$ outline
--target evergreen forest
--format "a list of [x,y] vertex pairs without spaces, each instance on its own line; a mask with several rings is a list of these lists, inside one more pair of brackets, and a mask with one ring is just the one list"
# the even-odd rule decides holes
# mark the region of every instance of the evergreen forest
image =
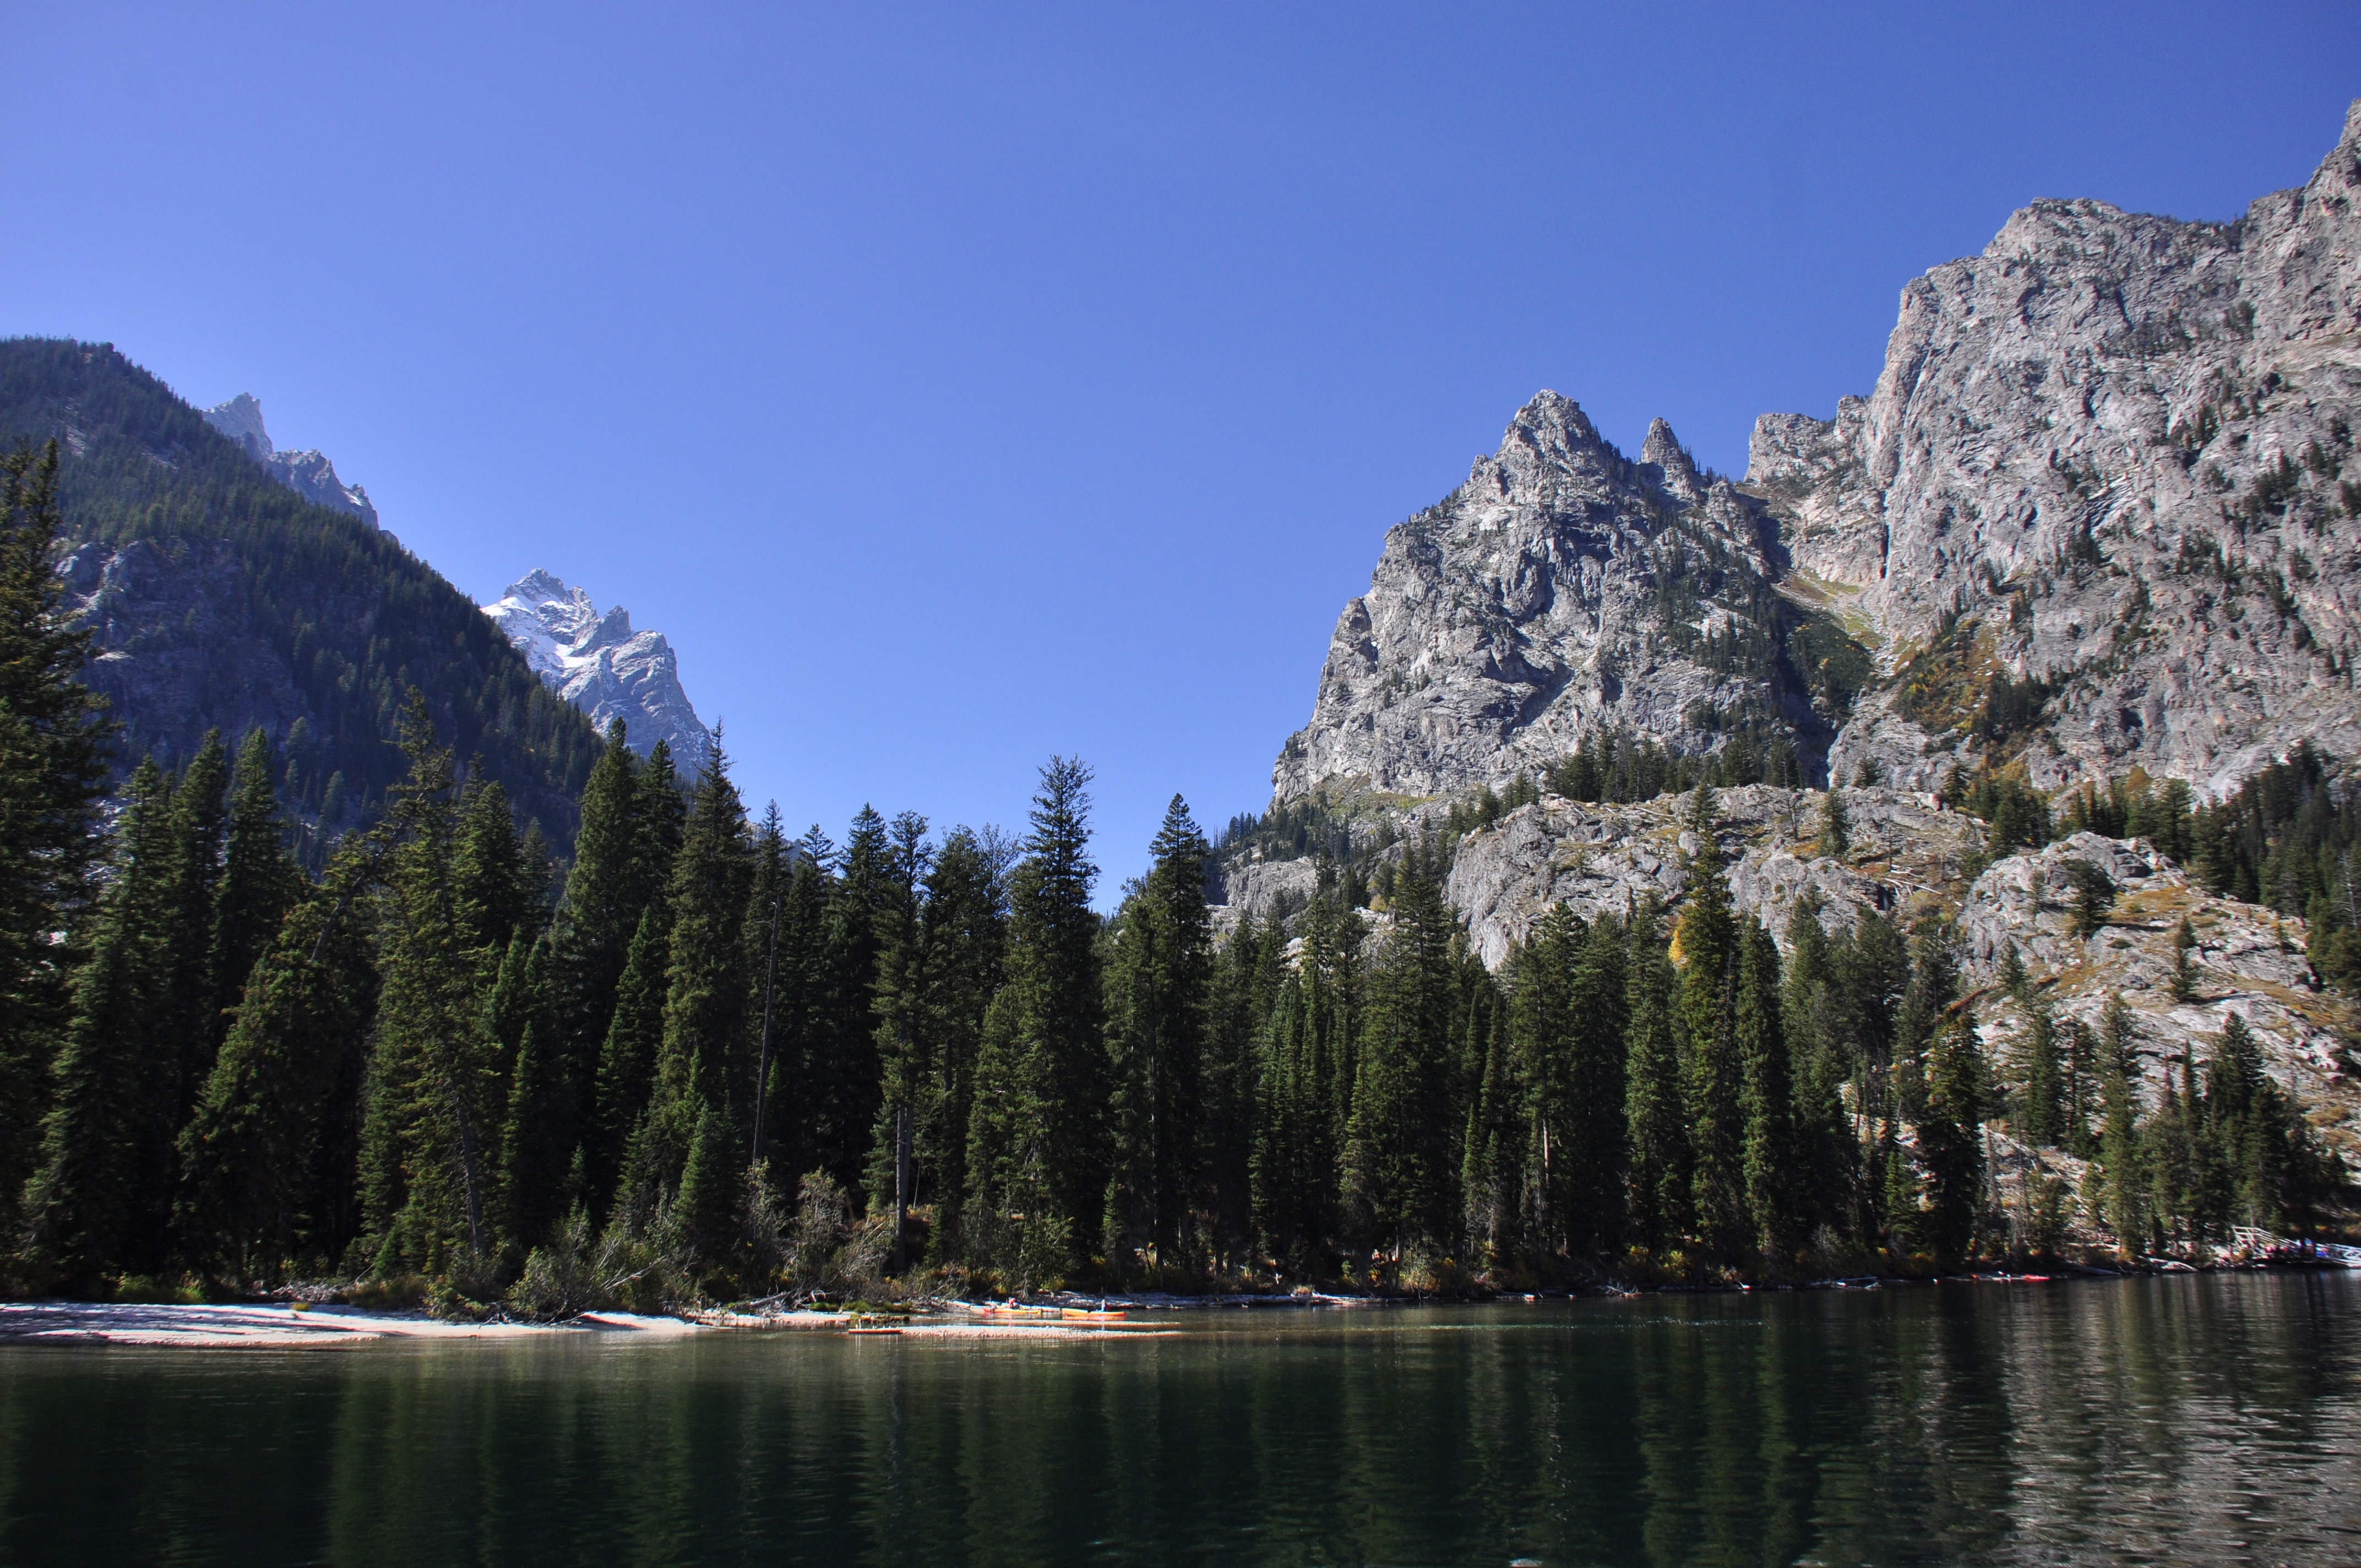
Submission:
[[[1989,1156],[1991,1127],[2082,1156],[2125,1252],[2157,1252],[2250,1223],[2301,1231],[2340,1175],[2235,1017],[2152,1105],[2131,1094],[2135,1025],[2119,1004],[2101,1030],[2053,1025],[2020,970],[2007,982],[2035,1026],[2029,1069],[2004,1073],[1981,1045],[1950,929],[1937,918],[1905,930],[1873,914],[1832,935],[1807,901],[1780,939],[1732,906],[1710,777],[1627,745],[1581,752],[1548,788],[1686,784],[1687,894],[1586,922],[1561,906],[1493,973],[1477,959],[1443,891],[1453,838],[1398,846],[1373,924],[1369,879],[1323,853],[1318,894],[1293,919],[1216,932],[1206,888],[1215,850],[1176,795],[1150,848],[1152,866],[1099,914],[1087,765],[1051,758],[1019,836],[862,810],[838,841],[748,811],[719,747],[693,777],[608,735],[579,785],[578,827],[561,860],[466,726],[413,686],[390,713],[398,756],[373,817],[306,861],[287,794],[287,761],[263,732],[206,735],[175,764],[138,760],[110,803],[110,760],[125,742],[79,678],[89,639],[59,615],[60,466],[54,447],[0,466],[0,1220],[10,1289],[131,1297],[336,1278],[456,1312],[564,1313],[818,1293],[1323,1287],[1440,1291],[1625,1281],[1803,1280],[1836,1273],[1929,1273],[2053,1246],[2043,1214],[2005,1210]],[[2312,911],[2325,968],[2353,967],[2351,817],[2306,752],[2213,811],[2137,782],[2056,804],[1999,789],[1968,804],[2037,844],[2059,819],[2179,835],[2208,878]],[[1320,824],[1243,821],[1225,839],[1272,833],[1322,854]],[[1828,794],[1824,835],[1845,832],[1841,792]]]

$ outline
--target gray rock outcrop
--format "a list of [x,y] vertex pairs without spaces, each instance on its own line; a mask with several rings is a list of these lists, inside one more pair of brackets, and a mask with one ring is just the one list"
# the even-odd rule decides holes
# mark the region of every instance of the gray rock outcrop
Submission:
[[2355,104],[2338,143],[2305,186],[2262,198],[2235,223],[2175,222],[2090,201],[2039,201],[2015,214],[1981,255],[1937,268],[1905,288],[1881,377],[1868,400],[1844,399],[1830,421],[1765,414],[1753,432],[1746,487],[1773,507],[1797,576],[1843,606],[1880,644],[1885,672],[1918,687],[1917,699],[1862,711],[1855,725],[1887,732],[1840,740],[1837,767],[1879,753],[1891,762],[1927,749],[1949,752],[1964,700],[1995,672],[2052,686],[2042,743],[2026,754],[2037,784],[2123,773],[2136,762],[2218,794],[2304,737],[2345,759],[2361,751],[2361,707],[2352,674],[2361,598],[2361,466],[2353,463],[2361,371],[2361,106]]
[[1716,751],[1737,728],[1795,738],[1807,753],[1825,741],[1808,696],[1787,676],[1777,657],[1784,609],[1770,587],[1779,569],[1767,510],[1724,478],[1701,475],[1661,420],[1653,425],[1635,464],[1602,439],[1573,400],[1544,390],[1517,413],[1494,455],[1478,458],[1457,491],[1389,532],[1368,592],[1346,604],[1332,639],[1310,723],[1289,740],[1274,770],[1276,799],[1367,792],[1420,797],[1472,788],[1564,757],[1587,732],[1624,730],[1688,751]]
[[259,401],[251,395],[244,393],[202,412],[202,417],[216,430],[240,444],[252,458],[281,484],[313,501],[346,511],[376,527],[380,526],[375,508],[361,487],[341,482],[329,459],[317,450],[280,451],[274,448],[265,427]]
[[619,605],[601,615],[588,594],[538,568],[510,587],[502,598],[482,608],[549,685],[591,718],[602,731],[619,718],[625,723],[628,744],[644,757],[661,738],[685,773],[703,764],[712,746],[712,733],[698,718],[679,680],[676,655],[663,632],[633,630],[628,612]]

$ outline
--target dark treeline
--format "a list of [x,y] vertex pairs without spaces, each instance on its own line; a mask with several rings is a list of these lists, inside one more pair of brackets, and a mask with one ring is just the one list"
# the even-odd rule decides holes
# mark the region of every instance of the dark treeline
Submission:
[[374,827],[345,835],[315,878],[291,853],[281,760],[258,732],[230,751],[214,735],[175,772],[143,762],[100,836],[104,729],[73,675],[82,644],[55,625],[50,471],[26,457],[6,469],[0,894],[8,900],[0,1064],[0,1189],[16,1288],[134,1291],[176,1275],[232,1286],[311,1275],[430,1284],[449,1307],[507,1301],[532,1312],[874,1285],[886,1275],[1002,1288],[1337,1281],[1416,1288],[1600,1277],[1788,1277],[1836,1268],[1926,1268],[2040,1244],[2057,1193],[2009,1195],[1986,1158],[1988,1123],[2097,1158],[2103,1207],[2135,1248],[2246,1223],[2301,1225],[2323,1164],[2238,1022],[2142,1116],[2125,1014],[2103,1033],[2048,1026],[2037,993],[2017,984],[2033,1037],[1997,1065],[1981,1047],[1941,922],[1905,934],[1872,912],[1832,934],[1807,903],[1780,943],[1730,905],[1710,783],[1690,794],[1688,891],[1680,907],[1550,915],[1495,976],[1479,962],[1443,894],[1447,840],[1398,845],[1383,864],[1383,927],[1335,876],[1289,927],[1245,921],[1218,944],[1205,892],[1211,849],[1178,797],[1113,916],[1096,913],[1086,767],[1051,761],[1021,839],[862,811],[841,846],[746,812],[719,749],[694,780],[610,736],[583,790],[574,857],[561,874],[498,780],[459,758],[415,696],[399,725],[407,766]]

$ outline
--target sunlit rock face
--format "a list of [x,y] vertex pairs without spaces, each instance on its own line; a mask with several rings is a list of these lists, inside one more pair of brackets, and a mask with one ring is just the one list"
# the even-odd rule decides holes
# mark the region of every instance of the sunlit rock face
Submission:
[[1784,612],[1770,588],[1779,568],[1768,510],[1723,478],[1700,474],[1662,420],[1653,426],[1636,463],[1602,439],[1574,400],[1544,390],[1516,413],[1496,454],[1477,459],[1466,482],[1444,499],[1389,531],[1368,591],[1347,604],[1336,624],[1309,724],[1290,740],[1273,772],[1277,798],[1364,791],[1425,796],[1496,782],[1564,756],[1590,730],[1642,735],[1685,751],[1712,751],[1741,723],[1794,740],[1808,757],[1826,737],[1777,652]]
[[[1950,662],[1971,677],[2039,678],[2054,689],[2028,765],[2038,784],[2125,772],[2136,762],[2220,793],[2304,737],[2345,759],[2361,751],[2361,708],[2352,674],[2361,578],[2361,476],[2353,433],[2361,380],[2361,104],[2308,184],[2262,198],[2235,223],[2193,223],[2125,213],[2099,201],[2040,201],[2015,214],[1981,255],[1937,268],[1905,288],[1883,372],[1870,398],[1844,400],[1830,421],[1765,414],[1753,432],[1746,488],[1772,505],[1797,577],[1859,617],[1889,674],[1914,673],[1910,661],[1949,635]],[[1866,756],[1910,771],[1922,752],[1947,753],[1921,773],[1947,771],[1956,739],[1936,702],[1867,704],[1831,760],[1844,777]]]

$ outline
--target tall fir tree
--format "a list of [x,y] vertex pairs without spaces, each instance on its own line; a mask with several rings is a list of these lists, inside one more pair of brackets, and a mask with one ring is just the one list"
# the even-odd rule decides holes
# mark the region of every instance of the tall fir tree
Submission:
[[1458,979],[1452,946],[1456,923],[1442,894],[1440,870],[1422,852],[1406,855],[1396,875],[1392,900],[1393,931],[1374,965],[1358,1047],[1345,1152],[1345,1190],[1358,1242],[1382,1249],[1397,1264],[1423,1251],[1450,1248],[1457,1234],[1458,1141],[1466,1100],[1459,1091],[1464,1025],[1456,1011]]
[[1747,1204],[1744,1152],[1743,1066],[1735,1030],[1740,946],[1738,925],[1731,912],[1728,884],[1711,835],[1711,788],[1700,784],[1691,824],[1706,824],[1689,867],[1690,888],[1678,931],[1683,960],[1680,1009],[1686,1046],[1686,1092],[1692,1152],[1692,1201],[1697,1236],[1710,1251],[1727,1259],[1741,1255],[1753,1245]]
[[221,872],[214,902],[210,963],[214,982],[214,1048],[227,1036],[249,976],[274,944],[282,922],[304,894],[302,873],[287,849],[287,828],[275,795],[276,767],[268,736],[258,728],[241,744],[231,785]]
[[1471,1263],[1487,1269],[1521,1262],[1529,1255],[1526,1142],[1530,1121],[1528,1085],[1520,1081],[1505,1010],[1491,981],[1477,964],[1464,992],[1462,1069],[1467,1109],[1461,1142],[1462,1221]]
[[973,1108],[976,1065],[987,1011],[1002,980],[1007,912],[1003,864],[975,832],[962,827],[948,834],[928,868],[918,939],[924,951],[917,966],[913,1026],[926,1042],[927,1075],[914,1086],[915,1113],[912,1144],[914,1193],[934,1210],[929,1252],[939,1262],[958,1255],[970,1184],[968,1134]]
[[1661,934],[1661,912],[1651,904],[1635,909],[1628,928],[1630,1019],[1627,1050],[1627,1124],[1629,1138],[1629,1211],[1632,1240],[1658,1254],[1678,1244],[1692,1225],[1694,1159],[1680,1047],[1679,980]]
[[555,923],[555,981],[563,1010],[562,1024],[575,1058],[574,1070],[587,1081],[595,1077],[598,1058],[612,1019],[617,992],[642,916],[670,870],[653,865],[638,762],[627,743],[625,725],[619,719],[609,729],[605,749],[588,776],[582,798],[580,822]]
[[[748,1045],[750,986],[744,960],[744,939],[753,867],[751,836],[741,796],[729,777],[725,755],[718,737],[702,769],[668,892],[670,936],[662,1028],[649,1102],[631,1138],[625,1183],[637,1192],[677,1196],[699,1133],[705,1139],[704,1157],[741,1174],[752,1163],[752,1149],[739,1145],[738,1111],[727,1093],[735,1061]],[[734,1212],[735,1179],[717,1187],[709,1180],[698,1190],[701,1207],[683,1209],[686,1245],[694,1256],[715,1260],[728,1252],[727,1219]]]
[[799,1083],[802,1161],[849,1189],[862,1186],[876,1128],[880,1099],[877,1001],[880,956],[888,935],[908,916],[910,878],[897,867],[886,821],[866,805],[853,820],[829,903],[824,941]]
[[[625,1198],[621,1189],[631,1142],[651,1102],[663,1036],[670,930],[668,904],[655,901],[642,910],[627,955],[596,1074],[594,1109],[586,1135],[586,1166],[598,1213]],[[636,1219],[642,1223],[651,1216],[654,1193],[644,1190],[628,1194]]]
[[1983,1116],[1982,1069],[1973,1022],[1963,1012],[1941,1026],[1928,1057],[1927,1107],[1918,1124],[1919,1154],[1927,1174],[1923,1232],[1938,1264],[1945,1268],[1958,1267],[1971,1257],[1976,1244],[1983,1194],[1984,1158],[1982,1134]]
[[401,739],[412,768],[387,816],[392,841],[379,910],[380,1019],[360,1149],[365,1215],[377,1270],[441,1273],[454,1266],[479,1267],[493,1251],[502,1084],[500,1044],[489,1029],[489,997],[501,955],[481,940],[484,927],[458,895],[463,819],[452,753],[438,747],[423,696],[414,690],[401,720]]
[[[244,1281],[273,1277],[291,1267],[323,1271],[337,1263],[360,1225],[356,1182],[367,1036],[377,1007],[378,978],[367,927],[367,899],[379,875],[379,845],[354,835],[331,861],[321,886],[287,914],[265,955],[254,964],[225,1039],[179,1141],[182,1176],[174,1219],[188,1260],[214,1277]],[[236,866],[236,811],[233,810],[232,866]]]
[[1781,960],[1774,942],[1760,922],[1749,916],[1741,924],[1734,1035],[1741,1073],[1741,1103],[1744,1127],[1743,1176],[1753,1246],[1775,1275],[1792,1267],[1807,1226],[1808,1196],[1798,1188],[1805,1170],[1796,1136],[1791,1057],[1783,1028]]
[[78,680],[93,633],[63,612],[64,583],[55,569],[55,547],[63,524],[58,499],[59,447],[53,440],[37,453],[27,447],[0,456],[0,1228],[12,1236],[23,1230],[17,1200],[39,1158],[52,1060],[66,1030],[76,962],[92,948],[84,920],[94,888],[91,873],[103,842],[97,831],[113,727],[104,717],[104,702]]
[[149,1270],[160,1264],[171,1190],[157,1187],[156,1149],[170,1146],[175,1125],[179,1033],[167,1006],[171,979],[170,938],[178,925],[181,847],[168,780],[150,758],[132,773],[110,846],[111,878],[90,934],[91,957],[76,979],[72,1023],[56,1062],[56,1101],[42,1125],[38,1166],[25,1194],[26,1251],[44,1268],[71,1288],[89,1288],[107,1267]]
[[1043,769],[1022,860],[1012,875],[1005,982],[988,1012],[978,1057],[970,1137],[971,1191],[967,1220],[982,1255],[1000,1263],[1014,1279],[1040,1282],[1061,1277],[1078,1262],[1075,1246],[1102,1211],[1107,1162],[1104,1136],[1105,1093],[1098,919],[1089,902],[1098,869],[1089,857],[1089,768],[1078,759],[1056,757]]
[[1211,850],[1180,796],[1173,796],[1151,847],[1152,868],[1111,927],[1106,986],[1112,1148],[1103,1228],[1111,1263],[1138,1250],[1169,1263],[1203,1253],[1192,1220],[1200,1211],[1204,1063],[1213,975],[1210,919],[1204,894],[1205,861]]
[[164,1029],[174,1048],[174,1059],[158,1066],[170,1078],[171,1130],[151,1151],[150,1180],[159,1195],[169,1194],[177,1176],[171,1141],[210,1069],[220,1036],[220,983],[214,969],[214,930],[227,825],[228,758],[218,729],[209,730],[173,788],[171,814],[176,861],[171,871],[172,907],[162,938],[166,972],[162,1006],[170,1018]]
[[910,1208],[916,1203],[917,1141],[920,1106],[937,1078],[936,1039],[925,1013],[929,953],[925,940],[923,890],[933,855],[925,817],[903,811],[892,821],[886,835],[887,889],[875,925],[878,939],[872,986],[873,1048],[878,1063],[878,1088],[865,1182],[873,1212],[895,1216],[894,1260],[897,1266],[906,1257]]

